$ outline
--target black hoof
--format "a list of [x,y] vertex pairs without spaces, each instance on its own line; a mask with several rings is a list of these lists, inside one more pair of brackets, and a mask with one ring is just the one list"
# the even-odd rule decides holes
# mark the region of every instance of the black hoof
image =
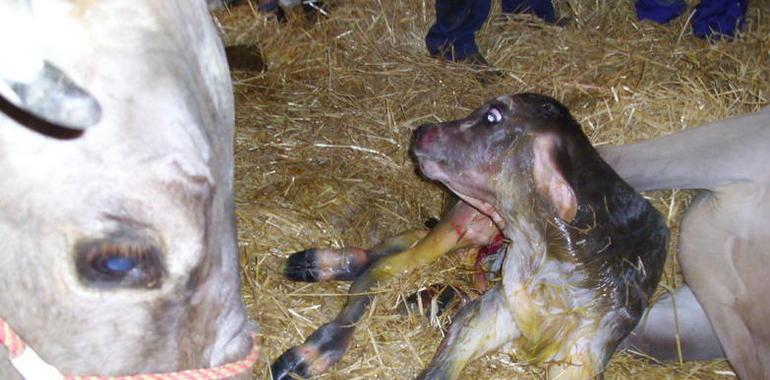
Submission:
[[286,278],[293,281],[304,282],[339,281],[351,281],[356,279],[364,270],[367,264],[366,258],[361,256],[367,255],[360,250],[361,255],[345,250],[307,249],[293,254],[288,258],[283,271]]
[[297,353],[295,347],[283,353],[271,366],[272,378],[274,380],[290,380],[298,378],[309,378],[311,374],[309,373],[307,364],[305,363],[304,358]]
[[429,229],[431,229],[435,227],[440,221],[438,218],[434,217],[430,217],[424,222],[424,226]]
[[[433,284],[409,296],[405,299],[404,303],[399,306],[399,311],[402,315],[406,315],[410,312],[414,314],[421,314],[425,317],[432,317],[431,312],[435,311],[435,316],[440,316],[450,309],[456,301],[461,300],[462,296],[451,286],[440,284]],[[435,299],[436,309],[430,310]],[[420,313],[420,305],[422,305],[422,313]]]
[[317,249],[307,249],[293,254],[288,258],[284,270],[284,274],[287,279],[300,282],[320,282],[322,274],[318,267],[317,253]]
[[334,321],[321,326],[309,336],[304,344],[293,348],[285,352],[272,364],[271,368],[273,379],[282,379],[307,378],[324,372],[339,361],[349,346],[355,329],[354,325],[344,326]]

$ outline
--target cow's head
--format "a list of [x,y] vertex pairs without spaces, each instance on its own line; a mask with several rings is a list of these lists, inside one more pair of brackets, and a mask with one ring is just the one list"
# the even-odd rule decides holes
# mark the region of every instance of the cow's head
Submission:
[[[69,375],[115,375],[161,372],[213,366],[245,356],[251,345],[249,326],[239,294],[239,270],[232,196],[233,162],[233,101],[228,71],[220,41],[204,2],[140,0],[109,1],[21,0],[5,2],[0,12],[13,12],[30,20],[12,31],[0,25],[0,32],[23,41],[19,46],[34,46],[16,58],[40,56],[39,69],[14,71],[0,65],[0,80],[7,91],[0,102],[0,290],[0,315],[47,361]],[[34,104],[19,91],[34,88],[45,75],[62,78],[41,95],[54,97]],[[0,379],[16,377],[3,354],[0,358]],[[13,51],[2,51],[3,61],[15,56]]]

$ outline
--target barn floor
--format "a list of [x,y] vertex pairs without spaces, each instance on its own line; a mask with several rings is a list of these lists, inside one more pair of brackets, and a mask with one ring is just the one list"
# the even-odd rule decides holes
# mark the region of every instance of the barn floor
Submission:
[[[639,141],[728,116],[755,110],[770,102],[770,1],[752,1],[744,33],[733,42],[710,43],[693,37],[685,16],[666,26],[635,20],[632,0],[554,0],[561,13],[575,18],[564,29],[523,16],[504,18],[496,7],[477,40],[490,61],[505,74],[486,84],[478,83],[473,69],[428,58],[422,38],[433,19],[433,0],[340,0],[332,3],[331,16],[316,23],[307,22],[300,12],[289,12],[289,21],[282,25],[247,6],[217,12],[228,43],[257,43],[268,64],[267,72],[233,72],[237,100],[236,170],[236,198],[244,279],[243,296],[252,319],[261,325],[262,355],[256,369],[257,379],[268,379],[270,362],[336,314],[345,299],[347,283],[302,284],[283,280],[279,270],[289,253],[315,246],[371,246],[383,238],[416,227],[440,211],[442,190],[418,177],[407,153],[411,130],[420,123],[462,117],[487,99],[506,93],[534,91],[552,95],[569,106],[595,145]],[[400,298],[427,284],[444,281],[467,287],[468,263],[452,255],[432,266],[392,281],[378,289],[376,300],[358,329],[351,349],[331,371],[318,379],[406,379],[414,377],[431,358],[441,338],[441,330],[422,317],[402,318],[394,308]],[[725,361],[661,364],[633,354],[616,354],[607,371],[606,379],[719,379],[735,377]],[[509,355],[502,351],[471,363],[462,378],[491,379],[542,378],[538,370],[514,363]],[[674,232],[692,193],[678,190],[646,194],[667,217]],[[670,259],[663,285],[674,288],[681,280],[675,261]]]

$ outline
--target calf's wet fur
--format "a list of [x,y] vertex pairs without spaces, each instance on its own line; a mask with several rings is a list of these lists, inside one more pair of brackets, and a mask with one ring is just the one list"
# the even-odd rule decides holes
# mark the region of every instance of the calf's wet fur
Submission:
[[665,260],[668,231],[662,216],[624,181],[600,157],[565,106],[551,98],[536,94],[519,94],[493,99],[465,119],[433,125],[423,125],[415,131],[412,148],[423,175],[444,184],[462,199],[492,218],[510,242],[502,269],[502,282],[462,310],[455,319],[436,356],[420,378],[433,379],[457,378],[465,363],[512,340],[522,361],[547,367],[549,378],[590,378],[600,374],[618,344],[637,324],[660,278]]
[[[665,259],[668,231],[662,216],[603,161],[566,108],[555,100],[539,94],[520,94],[493,99],[464,119],[419,127],[414,133],[412,152],[424,176],[442,183],[462,200],[425,236],[414,235],[414,244],[405,250],[391,249],[386,254],[366,255],[366,269],[357,268],[350,298],[336,320],[321,327],[302,345],[286,352],[273,365],[273,378],[287,378],[292,371],[306,377],[322,372],[338,361],[350,342],[355,326],[373,296],[362,294],[379,282],[435,260],[439,256],[458,248],[485,246],[497,240],[500,231],[509,242],[502,267],[502,281],[478,299],[465,305],[457,314],[432,362],[418,378],[429,379],[457,379],[466,363],[511,341],[520,362],[546,367],[548,378],[583,379],[600,375],[615,348],[637,324],[659,280]],[[321,261],[335,265],[329,258]],[[348,277],[336,275],[327,279]]]

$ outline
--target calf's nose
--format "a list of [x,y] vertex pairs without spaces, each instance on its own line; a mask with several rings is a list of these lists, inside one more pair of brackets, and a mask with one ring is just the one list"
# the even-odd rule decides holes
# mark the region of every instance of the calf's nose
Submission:
[[437,137],[437,133],[435,129],[432,124],[422,124],[414,130],[412,137],[412,149],[418,149],[418,150],[434,143]]

